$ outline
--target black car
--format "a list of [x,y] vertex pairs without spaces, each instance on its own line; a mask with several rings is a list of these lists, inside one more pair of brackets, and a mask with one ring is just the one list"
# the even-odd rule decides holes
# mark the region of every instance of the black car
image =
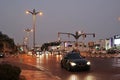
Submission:
[[4,58],[4,53],[2,52],[0,52],[0,58]]
[[112,49],[108,49],[107,52],[109,54],[111,54],[120,53],[120,50],[118,49],[110,48]]
[[76,71],[81,70],[83,70],[81,71],[86,70],[86,71],[90,70],[91,63],[89,62],[91,61],[88,61],[84,58],[81,56],[79,52],[69,52],[64,56],[63,57],[61,61],[61,67],[67,69],[68,71],[72,71],[75,70],[73,71],[78,70]]

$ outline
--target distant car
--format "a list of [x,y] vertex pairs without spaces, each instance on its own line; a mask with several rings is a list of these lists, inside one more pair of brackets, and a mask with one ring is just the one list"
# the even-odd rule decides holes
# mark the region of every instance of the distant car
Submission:
[[108,55],[109,54],[113,54],[117,53],[117,50],[115,49],[111,49],[113,48],[107,50]]
[[4,53],[2,52],[0,52],[0,58],[4,58]]
[[38,50],[36,51],[36,55],[42,55],[42,51]]
[[64,68],[69,71],[71,71],[75,70],[73,71],[78,70],[86,70],[87,71],[88,70],[89,72],[91,64],[90,61],[87,60],[81,56],[79,52],[69,52],[64,56],[63,57],[61,61],[61,67]]

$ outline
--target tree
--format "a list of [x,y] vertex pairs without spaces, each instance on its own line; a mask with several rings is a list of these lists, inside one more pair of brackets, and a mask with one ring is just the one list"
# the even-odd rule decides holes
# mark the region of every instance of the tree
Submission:
[[3,34],[1,31],[0,34],[0,51],[5,51],[5,48],[9,48],[11,51],[15,51],[14,50],[16,46],[13,39],[9,37],[7,36],[9,35]]

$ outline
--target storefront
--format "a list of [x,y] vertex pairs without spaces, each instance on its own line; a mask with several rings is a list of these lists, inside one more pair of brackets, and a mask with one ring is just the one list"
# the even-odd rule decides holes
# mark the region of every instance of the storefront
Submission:
[[114,47],[120,48],[120,35],[115,35],[114,38]]
[[112,37],[105,40],[105,46],[106,50],[111,48],[114,47],[114,41]]

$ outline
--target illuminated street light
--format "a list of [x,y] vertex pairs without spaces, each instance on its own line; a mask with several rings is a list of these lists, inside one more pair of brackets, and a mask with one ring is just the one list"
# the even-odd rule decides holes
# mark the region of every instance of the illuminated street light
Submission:
[[58,37],[60,40],[60,34],[66,34],[70,36],[70,35],[74,37],[76,40],[75,46],[78,47],[78,41],[79,37],[81,37],[82,35],[83,39],[86,38],[87,35],[93,35],[93,37],[95,37],[95,33],[85,33],[82,31],[83,32],[77,31],[76,30],[75,34],[70,33],[58,32]]
[[118,21],[120,21],[120,17],[118,17]]
[[35,32],[36,24],[36,15],[39,14],[40,16],[44,14],[41,12],[36,12],[36,10],[34,8],[33,11],[26,11],[26,14],[32,14],[33,18],[33,48],[35,48],[35,33],[36,31]]
[[25,41],[28,41],[26,43],[28,47],[29,50],[29,38],[30,34],[29,36],[30,32],[33,32],[33,30],[28,28],[24,30],[27,34],[26,35]]

